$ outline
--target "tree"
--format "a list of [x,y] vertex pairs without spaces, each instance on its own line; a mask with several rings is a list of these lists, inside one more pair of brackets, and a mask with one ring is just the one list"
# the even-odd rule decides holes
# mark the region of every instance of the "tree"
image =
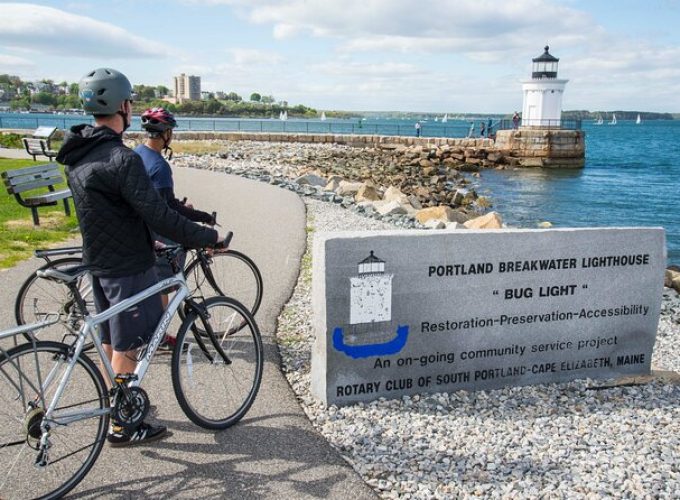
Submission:
[[30,100],[27,98],[24,98],[20,99],[16,99],[11,101],[10,106],[12,110],[30,110]]
[[33,95],[31,99],[33,103],[51,106],[57,105],[57,99],[55,95],[49,92],[45,92],[43,91]]
[[169,88],[163,85],[159,85],[155,87],[161,97],[163,96],[167,96],[169,93]]
[[275,102],[275,100],[273,96],[271,95],[267,95],[269,96],[263,96],[261,97],[261,101],[262,103],[271,104]]
[[204,109],[206,113],[211,114],[217,114],[221,107],[221,106],[220,102],[214,99],[211,99],[205,103],[205,105]]
[[236,93],[232,91],[233,92],[229,92],[226,96],[226,100],[234,101],[235,102],[242,101],[242,97],[240,96]]
[[255,102],[260,102],[262,98],[262,96],[258,93],[252,93],[250,97],[250,101]]
[[73,83],[69,85],[69,94],[72,95],[78,95],[79,91],[79,86],[77,83]]

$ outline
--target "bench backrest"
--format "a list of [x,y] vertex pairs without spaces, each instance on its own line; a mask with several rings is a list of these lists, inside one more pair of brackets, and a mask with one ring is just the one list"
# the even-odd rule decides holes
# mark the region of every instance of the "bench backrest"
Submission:
[[29,154],[43,155],[43,147],[44,139],[32,138],[22,138],[23,143],[24,142],[26,149]]
[[58,164],[54,163],[47,164],[31,167],[6,171],[2,173],[3,180],[9,194],[16,194],[42,187],[47,187],[62,183],[64,179],[62,175]]

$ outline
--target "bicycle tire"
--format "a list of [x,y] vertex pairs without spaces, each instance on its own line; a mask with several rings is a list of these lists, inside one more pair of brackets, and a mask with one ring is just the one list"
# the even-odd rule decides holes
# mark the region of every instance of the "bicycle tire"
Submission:
[[[259,328],[247,308],[235,300],[225,297],[211,297],[204,302],[209,318],[204,318],[195,311],[190,311],[180,328],[172,358],[171,373],[174,391],[181,408],[190,420],[199,426],[208,429],[224,429],[237,423],[247,412],[254,402],[261,382],[264,360],[263,348]],[[225,352],[232,364],[227,364],[223,362],[215,343]],[[199,330],[210,331],[206,339]],[[219,362],[212,362],[207,353]]]
[[[65,424],[55,424],[50,427],[48,462],[44,467],[36,467],[36,460],[39,454],[35,443],[39,442],[40,431],[35,429],[42,420],[39,413],[44,410],[42,402],[49,406],[52,392],[57,386],[66,367],[70,347],[66,344],[48,341],[21,344],[0,355],[0,468],[5,476],[0,478],[0,498],[60,498],[80,483],[97,460],[105,441],[109,423],[109,412]],[[107,388],[99,369],[87,355],[81,354],[77,360],[55,412],[56,417],[61,409],[66,413],[80,407],[85,410],[106,409],[110,407]],[[56,376],[48,386],[37,393],[38,379],[44,383],[51,370],[56,370]],[[89,433],[92,442],[83,446],[77,443]],[[29,435],[28,429],[33,429],[33,436]]]
[[[195,293],[200,289],[200,295],[205,297],[220,296],[232,297],[247,307],[251,314],[255,316],[260,307],[263,295],[263,280],[259,269],[252,259],[242,253],[235,250],[229,249],[225,251],[215,251],[211,257],[210,270],[213,278],[206,276],[198,259],[194,259],[186,269],[185,274],[189,288]],[[205,283],[211,285],[206,288]]]
[[[18,325],[34,323],[45,319],[47,315],[58,314],[60,318],[59,322],[40,330],[38,334],[40,340],[62,341],[66,333],[75,333],[79,329],[82,313],[77,308],[66,285],[38,277],[37,271],[48,269],[57,269],[74,267],[82,264],[82,259],[77,257],[68,257],[48,262],[30,275],[24,282],[20,288],[16,298],[14,307],[15,319]],[[86,302],[89,307],[93,307],[92,297],[86,297]],[[24,334],[27,340],[31,340],[30,334]],[[69,329],[69,320],[71,324]]]

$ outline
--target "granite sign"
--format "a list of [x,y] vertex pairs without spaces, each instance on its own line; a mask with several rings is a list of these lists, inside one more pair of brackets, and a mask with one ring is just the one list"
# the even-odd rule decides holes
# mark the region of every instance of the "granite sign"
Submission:
[[649,373],[660,309],[666,259],[665,234],[662,228],[602,228],[578,229],[470,231],[396,231],[322,234],[316,238],[313,257],[313,302],[316,337],[312,352],[312,393],[327,404],[343,404],[413,393],[484,389],[589,378],[602,378]]

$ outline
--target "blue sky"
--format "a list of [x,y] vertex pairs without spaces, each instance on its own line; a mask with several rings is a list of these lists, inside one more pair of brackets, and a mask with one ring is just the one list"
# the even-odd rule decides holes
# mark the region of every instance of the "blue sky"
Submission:
[[532,59],[549,43],[553,55],[560,58],[559,77],[569,79],[563,101],[563,109],[668,111],[680,113],[680,0],[418,0],[166,0],[162,2],[145,0],[0,2],[0,73],[16,74],[25,79],[76,80],[95,67],[107,66],[122,70],[134,83],[171,85],[173,75],[183,72],[201,76],[203,90],[234,91],[247,98],[253,91],[321,109],[507,113],[522,108],[521,80],[530,77]]

